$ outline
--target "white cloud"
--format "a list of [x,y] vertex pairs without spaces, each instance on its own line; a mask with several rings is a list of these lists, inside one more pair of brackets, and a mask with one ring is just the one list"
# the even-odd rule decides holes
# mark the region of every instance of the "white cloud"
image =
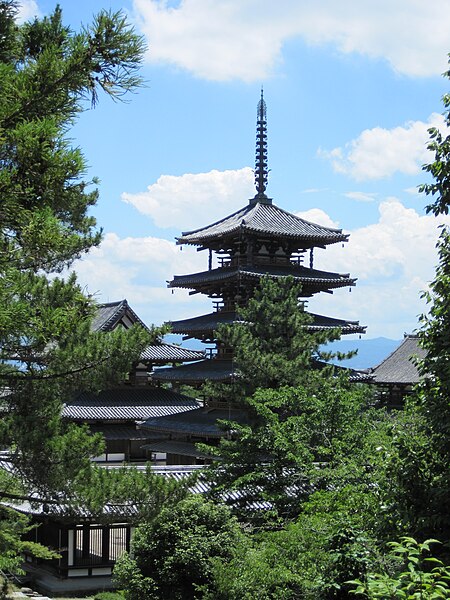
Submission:
[[74,264],[74,269],[77,273],[80,284],[90,293],[94,293],[99,301],[106,302],[126,298],[146,324],[159,324],[171,319],[189,317],[211,308],[211,301],[198,295],[189,296],[188,291],[179,289],[170,290],[166,286],[166,281],[172,279],[174,275],[207,270],[205,253],[197,253],[193,248],[183,247],[183,251],[173,242],[163,239],[150,237],[138,238],[120,238],[114,233],[108,233],[99,247],[91,250],[85,257]]
[[310,300],[310,310],[338,317],[357,320],[369,326],[368,337],[382,336],[400,338],[404,331],[410,331],[418,325],[417,316],[426,309],[424,301],[420,299],[420,294],[433,278],[437,255],[435,247],[439,232],[438,225],[445,222],[450,224],[450,217],[421,216],[413,209],[407,208],[395,198],[390,198],[380,204],[380,216],[377,222],[350,232],[350,239],[343,249],[340,245],[330,246],[324,251],[316,251],[315,267],[337,272],[348,273],[358,278],[357,284],[350,295],[347,290],[335,291],[333,295],[321,294]]
[[253,182],[253,171],[249,166],[241,169],[221,171],[214,170],[207,173],[189,174],[178,176],[163,175],[144,192],[136,194],[122,193],[122,199],[131,204],[141,213],[151,217],[159,228],[172,227],[185,230],[197,228],[215,221],[245,205],[255,193]]
[[326,227],[337,228],[339,227],[339,224],[331,219],[327,213],[321,209],[317,208],[313,208],[306,211],[302,211],[294,213],[299,217],[306,220]]
[[181,0],[175,4],[166,0],[133,0],[137,20],[149,43],[148,61],[154,63],[168,63],[189,71],[198,77],[213,80],[229,80],[260,81],[271,75],[282,60],[283,45],[292,38],[299,38],[311,45],[333,44],[341,53],[359,53],[374,59],[385,59],[395,71],[412,76],[440,75],[446,67],[446,55],[449,49],[448,23],[450,19],[450,5],[447,0],[435,0],[428,4],[420,0],[379,0],[375,2],[356,2],[352,0],[323,0],[319,3],[305,0],[229,0],[222,2],[215,0]]
[[37,2],[34,0],[21,0],[18,10],[17,19],[19,23],[21,23],[34,18],[36,16],[40,16],[40,13]]
[[[437,256],[435,247],[440,223],[450,224],[450,216],[437,218],[429,215],[420,215],[414,209],[406,208],[397,198],[388,198],[379,205],[379,219],[375,223],[350,231],[350,240],[346,245],[336,244],[314,252],[314,266],[319,269],[350,274],[359,280],[350,294],[347,289],[335,290],[333,295],[319,294],[309,300],[309,309],[317,313],[359,321],[368,327],[368,337],[382,336],[400,339],[404,331],[410,331],[417,327],[417,316],[426,309],[424,301],[420,299],[420,292],[425,289],[433,278]],[[211,300],[199,294],[190,296],[187,291],[166,289],[166,280],[171,280],[175,274],[199,272],[207,269],[207,254],[185,245],[182,250],[172,241],[155,237],[121,238],[115,233],[107,233],[101,245],[75,264],[80,282],[91,293],[97,292],[100,301],[111,301],[126,298],[145,322],[158,324],[171,319],[180,319],[208,312],[212,309]],[[316,208],[297,214],[303,218],[331,227],[339,226],[323,210]]]
[[403,126],[399,126],[389,130],[379,127],[364,131],[355,139],[347,143],[345,148],[337,147],[330,151],[319,150],[319,155],[331,161],[334,171],[350,176],[357,180],[372,180],[391,176],[397,172],[409,175],[414,175],[420,172],[422,164],[432,160],[433,156],[427,148],[429,140],[428,128],[437,126],[445,135],[447,130],[443,116],[433,112],[426,123],[422,121],[408,122]]
[[349,192],[342,194],[346,197],[360,202],[373,202],[376,198],[378,194],[376,193],[369,193],[358,191],[352,191],[354,192]]

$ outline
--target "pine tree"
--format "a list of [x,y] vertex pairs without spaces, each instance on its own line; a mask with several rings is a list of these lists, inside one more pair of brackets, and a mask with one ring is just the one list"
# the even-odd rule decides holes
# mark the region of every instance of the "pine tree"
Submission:
[[[312,332],[308,329],[311,319],[299,301],[301,290],[291,277],[275,282],[263,277],[259,288],[245,308],[239,309],[237,324],[219,329],[219,340],[233,349],[236,371],[235,381],[228,388],[228,397],[246,413],[247,423],[222,423],[227,433],[217,449],[212,450],[219,459],[207,473],[212,489],[211,495],[216,498],[224,497],[238,512],[242,519],[249,521],[292,519],[299,514],[302,504],[311,492],[311,480],[317,470],[314,463],[327,461],[328,465],[342,458],[345,441],[355,440],[362,432],[351,429],[367,399],[367,393],[358,387],[350,385],[345,372],[323,362],[332,356],[322,351],[323,344],[339,337],[339,330]],[[216,392],[223,398],[227,393],[224,385]],[[212,385],[208,391],[213,394],[216,389]]]
[[100,13],[88,27],[76,34],[63,24],[59,7],[48,17],[18,26],[15,21],[17,3],[13,0],[1,0],[0,5],[0,380],[2,419],[0,425],[0,442],[3,448],[9,447],[17,478],[13,486],[3,478],[0,487],[0,498],[13,496],[17,489],[23,493],[37,492],[42,497],[69,497],[90,466],[89,458],[101,449],[100,439],[86,435],[86,430],[61,421],[61,408],[75,390],[98,390],[124,375],[146,345],[158,334],[158,330],[134,329],[107,334],[91,332],[91,321],[97,309],[93,298],[85,295],[74,275],[60,276],[78,256],[101,242],[101,234],[90,211],[98,200],[98,191],[84,177],[88,166],[81,150],[72,146],[68,136],[69,128],[82,111],[98,102],[100,90],[115,100],[134,90],[142,83],[137,73],[143,54],[143,40],[132,31],[121,13]]

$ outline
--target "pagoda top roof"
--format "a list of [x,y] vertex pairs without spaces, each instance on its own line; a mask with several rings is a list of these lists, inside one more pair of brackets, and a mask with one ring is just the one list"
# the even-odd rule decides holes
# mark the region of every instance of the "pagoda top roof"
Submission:
[[309,246],[331,244],[348,240],[349,235],[342,233],[342,229],[335,229],[312,223],[263,200],[253,202],[230,215],[212,224],[199,229],[183,233],[177,240],[177,244],[185,244],[205,246],[219,238],[226,237],[235,237],[241,233],[258,234],[269,237],[286,238],[298,241],[300,243],[305,243]]
[[426,352],[419,344],[418,335],[406,334],[400,345],[379,364],[371,370],[373,384],[401,384],[410,385],[418,383],[420,379],[419,371],[414,363],[414,357],[421,359],[426,356]]

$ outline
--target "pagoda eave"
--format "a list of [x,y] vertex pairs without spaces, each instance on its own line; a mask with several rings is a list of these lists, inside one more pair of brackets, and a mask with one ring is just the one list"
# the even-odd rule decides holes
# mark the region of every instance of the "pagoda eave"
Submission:
[[[189,319],[170,322],[171,329],[173,333],[186,336],[182,339],[189,339],[196,338],[208,343],[214,341],[214,333],[221,325],[232,325],[241,321],[236,316],[236,311],[218,311]],[[366,326],[360,325],[358,321],[351,321],[323,316],[308,312],[307,314],[312,318],[312,322],[307,325],[307,331],[325,331],[330,329],[339,328],[344,335],[353,334],[363,334],[366,330]]]
[[233,289],[237,291],[244,281],[255,287],[262,277],[268,277],[274,280],[290,276],[302,286],[302,296],[307,297],[315,293],[355,285],[357,279],[351,278],[346,274],[330,273],[302,267],[293,266],[287,267],[234,267],[221,268],[188,275],[175,276],[173,280],[167,283],[169,288],[182,288],[191,290],[195,293],[201,293],[216,297],[223,297],[223,293],[232,293]]

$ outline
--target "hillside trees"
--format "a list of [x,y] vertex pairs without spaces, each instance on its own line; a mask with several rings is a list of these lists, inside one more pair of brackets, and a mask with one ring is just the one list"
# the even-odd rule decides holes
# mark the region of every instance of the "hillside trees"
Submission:
[[[100,90],[115,100],[136,89],[142,81],[137,73],[144,50],[142,39],[131,30],[122,14],[100,13],[89,27],[77,34],[63,24],[59,7],[48,17],[18,26],[14,21],[18,4],[13,0],[1,0],[0,5],[0,384],[3,417],[0,424],[0,444],[11,449],[11,460],[27,494],[33,491],[44,497],[68,497],[89,467],[89,457],[100,450],[101,442],[78,427],[65,425],[61,420],[61,405],[76,389],[97,389],[123,375],[158,331],[129,330],[103,334],[91,332],[90,324],[96,309],[94,299],[83,292],[73,274],[64,278],[59,274],[78,257],[100,242],[101,234],[90,212],[98,198],[98,191],[84,177],[88,167],[81,150],[72,146],[67,136],[71,125],[82,111],[98,102]],[[14,485],[2,480],[0,496],[14,496]]]

